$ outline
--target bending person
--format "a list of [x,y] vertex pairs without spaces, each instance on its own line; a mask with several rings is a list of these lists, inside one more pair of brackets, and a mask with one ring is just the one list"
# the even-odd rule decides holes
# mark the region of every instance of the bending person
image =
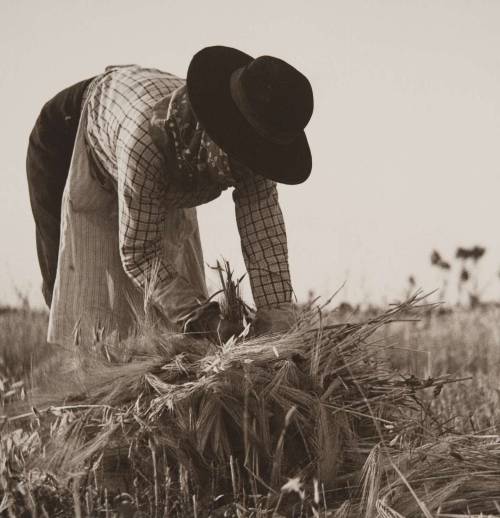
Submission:
[[49,342],[66,343],[113,334],[122,339],[131,333],[147,298],[173,328],[180,328],[188,321],[191,329],[210,328],[219,315],[207,301],[204,266],[195,207],[213,200],[228,188],[233,188],[236,219],[257,312],[255,323],[256,332],[283,331],[293,323],[292,290],[285,228],[277,194],[276,183],[301,184],[311,175],[312,159],[304,130],[313,112],[312,88],[304,75],[282,60],[265,55],[256,59],[235,49],[217,46],[203,49],[192,58],[186,80],[158,70],[131,66],[109,67],[103,74],[64,90],[45,105],[30,136],[27,166],[30,195],[37,232],[37,245],[46,302],[50,307]]

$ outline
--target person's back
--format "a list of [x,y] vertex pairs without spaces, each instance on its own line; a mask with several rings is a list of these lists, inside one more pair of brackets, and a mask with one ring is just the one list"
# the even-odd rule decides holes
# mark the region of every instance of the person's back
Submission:
[[145,68],[135,65],[108,67],[105,72],[94,80],[87,93],[87,120],[86,137],[90,146],[103,169],[116,178],[116,169],[117,163],[116,150],[134,135],[139,140],[149,144],[149,125],[154,106],[169,95],[179,87],[185,84],[185,80],[172,74],[155,69]]

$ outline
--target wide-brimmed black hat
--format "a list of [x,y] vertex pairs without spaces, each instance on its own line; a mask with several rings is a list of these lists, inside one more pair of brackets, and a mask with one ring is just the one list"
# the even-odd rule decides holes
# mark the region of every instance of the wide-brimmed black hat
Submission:
[[300,184],[309,177],[312,166],[311,153],[304,130],[313,112],[313,95],[311,85],[305,76],[285,61],[271,56],[262,56],[255,59],[239,50],[222,46],[211,46],[203,49],[194,55],[189,66],[187,77],[187,85],[190,102],[195,115],[210,136],[228,155],[264,177],[286,184]]

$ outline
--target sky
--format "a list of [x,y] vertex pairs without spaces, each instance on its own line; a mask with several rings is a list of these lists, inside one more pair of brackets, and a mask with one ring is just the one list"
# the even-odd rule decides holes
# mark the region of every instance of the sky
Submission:
[[[30,208],[24,163],[29,132],[44,102],[68,85],[101,72],[107,65],[134,63],[158,68],[185,77],[191,56],[202,47],[219,44],[235,47],[254,56],[273,55],[288,61],[308,77],[314,89],[315,111],[306,131],[314,158],[311,178],[300,186],[280,186],[279,195],[287,229],[292,280],[298,300],[306,299],[309,289],[326,298],[344,284],[338,300],[390,302],[403,296],[409,274],[425,292],[438,288],[442,280],[428,260],[434,248],[452,262],[450,284],[456,284],[459,264],[453,258],[457,246],[481,245],[488,249],[480,267],[479,283],[484,297],[500,298],[500,238],[498,234],[500,180],[500,2],[496,0],[317,0],[310,2],[287,0],[240,2],[224,0],[182,2],[175,0],[47,0],[43,2],[3,0],[0,6],[0,149],[2,155],[0,201],[0,303],[16,303],[18,292],[28,296],[33,304],[40,304],[40,274],[36,258],[33,220]],[[206,262],[212,264],[223,255],[242,274],[244,270],[231,195],[227,194],[199,209],[198,214]]]

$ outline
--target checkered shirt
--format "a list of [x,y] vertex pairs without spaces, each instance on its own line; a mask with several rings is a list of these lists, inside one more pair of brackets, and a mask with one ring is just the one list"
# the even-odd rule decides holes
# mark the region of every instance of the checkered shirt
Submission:
[[[88,105],[86,139],[100,170],[111,177],[117,188],[119,209],[119,239],[122,264],[127,274],[138,287],[144,288],[154,268],[157,282],[167,285],[177,277],[175,267],[161,258],[161,224],[170,209],[199,206],[219,196],[228,184],[205,183],[201,190],[183,190],[169,182],[164,155],[152,139],[150,129],[153,108],[186,82],[182,79],[162,71],[135,66],[109,67],[109,68],[92,83],[87,93]],[[256,175],[245,175],[235,182],[233,197],[242,250],[250,281],[256,308],[274,307],[291,301],[292,293],[289,269],[286,233],[275,182]]]

